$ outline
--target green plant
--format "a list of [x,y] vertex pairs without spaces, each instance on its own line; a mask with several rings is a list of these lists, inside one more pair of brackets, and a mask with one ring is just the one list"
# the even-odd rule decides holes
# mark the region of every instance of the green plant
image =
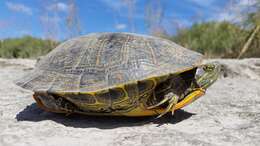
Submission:
[[24,36],[20,38],[10,38],[2,40],[1,39],[0,48],[0,57],[7,58],[36,58],[39,56],[45,55],[46,54],[51,51],[54,47],[58,45],[58,42],[57,42],[50,40],[45,40],[28,36]]
[[188,28],[180,30],[176,35],[170,38],[172,40],[186,47],[200,52],[204,54],[209,57],[237,57],[241,47],[245,41],[245,37],[248,33],[248,31],[244,30],[238,26],[234,24],[227,22],[212,22],[198,23],[193,25],[191,28]]

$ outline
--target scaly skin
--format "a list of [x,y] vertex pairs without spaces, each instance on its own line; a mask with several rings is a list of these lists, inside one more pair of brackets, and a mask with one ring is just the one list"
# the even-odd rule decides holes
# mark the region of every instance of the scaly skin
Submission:
[[[196,84],[197,85],[193,84],[191,85],[190,92],[184,99],[177,103],[176,108],[174,109],[179,109],[191,103],[200,97],[205,94],[205,92],[207,89],[209,87],[217,80],[220,74],[220,65],[215,63],[211,63],[209,64],[202,65],[197,69],[202,69],[203,71],[203,73],[201,74],[197,73],[195,78]],[[199,87],[196,87],[197,86]]]
[[178,109],[179,109],[193,102],[200,97],[205,94],[206,89],[214,83],[217,79],[220,73],[220,67],[218,64],[214,63],[212,63],[208,64],[202,65],[198,67],[197,72],[195,76],[195,80],[189,89],[189,94],[183,98],[180,102],[176,103],[176,99],[178,100],[179,97],[175,95],[173,95],[170,97],[166,97],[158,104],[154,106],[150,107],[148,107],[148,109],[152,109],[167,102],[169,103],[167,107],[164,111],[159,114],[158,118],[171,111],[173,116],[175,110]]

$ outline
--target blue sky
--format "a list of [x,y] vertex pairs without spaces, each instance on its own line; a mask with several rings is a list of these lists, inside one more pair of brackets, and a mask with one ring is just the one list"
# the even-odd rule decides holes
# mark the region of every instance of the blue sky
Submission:
[[[65,23],[69,8],[69,3],[65,0],[13,0],[0,0],[0,38],[17,37],[25,35],[30,35],[43,38],[46,37],[46,27],[55,28],[54,34],[57,39],[66,39],[68,35]],[[93,32],[117,32],[121,31],[126,32],[133,32],[145,34],[149,34],[149,30],[147,26],[147,21],[145,21],[145,9],[148,3],[155,5],[155,0],[132,0],[134,8],[132,12],[132,24],[128,20],[129,13],[128,8],[125,2],[127,0],[74,0],[78,10],[78,15],[82,32],[82,34],[87,34]],[[253,3],[256,0],[233,0],[232,7],[230,9],[231,1],[227,0],[161,0],[160,4],[163,11],[163,18],[160,24],[164,28],[167,33],[174,34],[176,29],[190,26],[195,22],[214,20],[219,21],[224,20],[233,21],[233,19],[237,18],[237,13],[243,9],[245,5]],[[53,21],[47,26],[44,22],[46,19],[47,14],[49,14],[48,19]],[[52,12],[54,5],[57,13],[53,16]]]

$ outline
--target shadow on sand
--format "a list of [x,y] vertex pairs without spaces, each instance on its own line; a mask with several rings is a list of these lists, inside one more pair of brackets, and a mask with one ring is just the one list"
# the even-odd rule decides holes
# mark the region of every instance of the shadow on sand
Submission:
[[66,116],[63,114],[59,114],[47,112],[44,111],[37,106],[35,102],[24,109],[24,110],[20,112],[16,115],[16,119],[19,121],[28,121],[37,122],[47,120],[51,120],[69,127],[82,128],[94,127],[102,129],[109,129],[121,127],[138,126],[144,125],[147,124],[158,124],[158,126],[169,123],[170,124],[175,124],[189,118],[195,114],[187,112],[183,110],[178,110],[176,111],[174,116],[168,115],[166,115],[158,119],[155,119],[155,117],[120,117],[98,116],[88,116],[76,114],[71,114],[73,115]]

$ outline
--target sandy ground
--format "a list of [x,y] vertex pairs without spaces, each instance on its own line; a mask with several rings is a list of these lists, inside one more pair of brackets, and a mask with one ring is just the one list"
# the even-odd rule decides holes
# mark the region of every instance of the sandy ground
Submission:
[[31,97],[32,93],[16,86],[13,81],[32,69],[34,64],[34,60],[12,60],[0,59],[0,146],[41,145],[47,146],[66,145],[82,145],[86,146],[113,145],[141,146],[166,145],[244,145],[260,145],[260,59],[228,60],[214,60],[223,64],[223,75],[207,92],[207,94],[194,103],[176,112],[175,117],[167,116],[153,122],[149,122],[150,118],[93,117],[77,115],[65,116],[61,114],[55,114],[46,112],[38,108]]

